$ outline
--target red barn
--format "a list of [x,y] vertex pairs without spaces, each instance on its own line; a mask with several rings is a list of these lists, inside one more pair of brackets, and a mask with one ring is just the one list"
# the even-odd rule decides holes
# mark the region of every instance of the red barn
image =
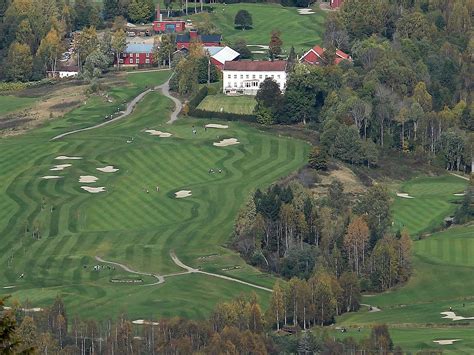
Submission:
[[128,44],[124,52],[120,56],[120,64],[126,66],[151,66],[153,62],[153,44]]
[[[301,62],[304,63],[316,65],[320,65],[324,58],[324,52],[327,50],[317,45],[311,49],[304,54],[300,59]],[[344,60],[352,61],[351,56],[336,48],[336,55],[333,64],[338,64]]]
[[343,3],[343,0],[330,0],[330,4],[331,8],[335,9],[341,7]]
[[153,28],[156,33],[165,33],[184,32],[185,30],[185,21],[181,20],[155,20],[153,23]]
[[200,43],[206,47],[215,47],[221,46],[222,39],[222,35],[218,34],[204,35],[199,35],[196,30],[192,30],[188,33],[176,36],[176,46],[178,50],[189,49],[190,43],[194,41]]

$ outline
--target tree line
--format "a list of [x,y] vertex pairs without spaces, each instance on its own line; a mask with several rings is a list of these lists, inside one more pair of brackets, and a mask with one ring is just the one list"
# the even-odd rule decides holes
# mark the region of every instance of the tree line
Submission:
[[[321,133],[321,154],[337,158],[352,164],[376,165],[379,150],[394,149],[405,154],[415,156],[423,161],[437,163],[449,170],[470,171],[472,158],[474,125],[472,92],[474,43],[470,14],[474,11],[472,1],[382,0],[347,0],[340,12],[328,14],[324,36],[325,51],[319,67],[295,63],[294,58],[289,58],[289,75],[285,92],[281,93],[278,88],[262,85],[256,113],[260,123],[307,124]],[[353,62],[344,61],[334,66],[337,48],[352,55]]]
[[180,318],[162,319],[136,326],[123,314],[113,321],[82,320],[76,317],[69,316],[61,298],[57,297],[51,307],[37,312],[29,312],[16,303],[11,309],[4,308],[4,299],[0,299],[0,352],[7,354],[14,353],[31,354],[35,353],[68,354],[135,354],[139,353],[158,354],[269,354],[305,352],[336,353],[343,353],[347,351],[365,351],[369,353],[389,353],[402,354],[401,349],[393,345],[388,328],[384,325],[373,326],[369,337],[357,342],[351,336],[341,340],[337,340],[325,331],[299,331],[293,335],[273,331],[267,320],[272,318],[271,311],[263,312],[260,308],[256,295],[241,295],[230,301],[218,304],[207,319],[193,320]]

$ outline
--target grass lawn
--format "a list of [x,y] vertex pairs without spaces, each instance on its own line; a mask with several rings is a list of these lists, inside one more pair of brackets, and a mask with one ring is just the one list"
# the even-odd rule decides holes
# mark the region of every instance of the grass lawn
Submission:
[[0,116],[4,115],[11,112],[17,111],[21,109],[25,108],[33,104],[38,99],[36,98],[23,97],[19,97],[12,95],[8,95],[4,96],[0,95]]
[[[270,39],[271,31],[274,29],[281,31],[283,46],[288,51],[293,45],[298,54],[311,48],[316,44],[321,44],[324,30],[325,13],[319,9],[315,9],[315,14],[305,15],[300,15],[296,8],[289,7],[285,7],[275,4],[260,4],[240,3],[224,5],[218,4],[213,4],[214,12],[210,14],[211,19],[223,36],[226,43],[231,43],[240,38],[244,38],[249,45],[268,45]],[[253,29],[249,30],[238,30],[234,28],[234,19],[237,12],[242,9],[247,10],[252,15],[253,23]],[[194,21],[198,21],[201,15],[199,14],[189,16]],[[252,50],[258,50],[258,48],[252,48]]]
[[256,103],[254,96],[229,96],[221,94],[216,95],[209,95],[199,104],[198,109],[215,112],[224,112],[240,114],[253,114]]
[[[128,118],[100,129],[84,132],[51,142],[50,138],[62,132],[104,121],[102,117],[117,108],[117,102],[128,100],[150,83],[157,85],[168,77],[167,71],[127,75],[122,85],[115,85],[108,94],[115,102],[108,103],[101,98],[89,99],[86,104],[41,128],[21,136],[0,139],[0,160],[2,164],[0,181],[0,295],[12,294],[13,298],[37,306],[49,305],[57,294],[62,295],[71,314],[102,319],[112,317],[125,310],[131,318],[149,318],[175,315],[196,318],[206,317],[216,303],[232,298],[242,292],[256,292],[264,307],[268,304],[269,293],[226,280],[195,274],[167,278],[164,284],[148,287],[137,285],[109,283],[110,277],[130,276],[119,270],[92,271],[92,266],[99,263],[93,259],[97,254],[107,260],[124,263],[136,270],[164,274],[183,271],[172,262],[169,254],[172,249],[185,264],[270,287],[275,279],[249,266],[234,252],[224,247],[229,240],[237,212],[252,189],[266,186],[302,166],[309,148],[305,142],[260,132],[244,124],[231,122],[229,129],[199,129],[195,136],[191,126],[202,127],[208,120],[180,119],[174,125],[165,124],[172,103],[157,92],[147,95]],[[241,144],[225,147],[216,147],[211,143],[230,137],[238,138]],[[173,133],[170,138],[160,138],[144,132],[148,128]],[[106,187],[106,192],[91,194],[79,188],[86,185]],[[95,184],[78,183],[79,175],[92,175],[100,178]],[[113,165],[120,170],[115,173],[102,173],[95,169],[106,165]],[[175,199],[174,192],[188,189],[192,191],[192,197]],[[73,164],[62,171],[49,171],[54,164]],[[81,160],[54,160],[59,155],[80,156]],[[63,178],[55,180],[42,180],[44,175],[58,175]],[[32,238],[32,229],[41,232],[40,240]],[[209,168],[222,169],[222,173],[208,174]],[[223,271],[230,266],[240,266],[232,270]],[[126,143],[133,136],[133,144]]]
[[[407,284],[382,294],[364,296],[362,302],[382,308],[380,312],[368,312],[367,307],[362,307],[359,312],[345,314],[337,319],[338,325],[368,328],[373,323],[388,323],[395,344],[402,346],[404,350],[441,349],[455,353],[468,353],[473,347],[474,321],[470,320],[453,321],[449,319],[443,319],[440,313],[446,311],[451,307],[456,314],[466,317],[474,317],[474,223],[463,226],[456,226],[414,242],[413,263],[413,274]],[[451,175],[447,176],[415,178],[402,185],[397,191],[407,193],[415,199],[396,198],[393,207],[393,212],[396,223],[406,226],[412,235],[440,225],[443,218],[453,212],[455,208],[454,202],[462,198],[452,195],[465,190],[467,182]],[[463,339],[452,345],[437,345],[432,341],[442,339]],[[349,331],[346,336],[360,336],[358,331]]]

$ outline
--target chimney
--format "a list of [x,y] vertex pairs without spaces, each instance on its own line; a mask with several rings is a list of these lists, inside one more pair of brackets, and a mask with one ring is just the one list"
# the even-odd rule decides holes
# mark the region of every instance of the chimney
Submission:
[[163,19],[160,9],[159,1],[156,6],[156,20],[158,21],[162,21]]
[[190,38],[191,40],[199,38],[198,37],[198,35],[197,30],[190,30]]

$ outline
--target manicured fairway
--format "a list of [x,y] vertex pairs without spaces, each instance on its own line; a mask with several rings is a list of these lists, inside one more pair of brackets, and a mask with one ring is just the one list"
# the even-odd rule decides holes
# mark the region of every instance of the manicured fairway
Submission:
[[[465,317],[474,317],[474,224],[462,226],[456,226],[414,242],[413,268],[414,273],[406,285],[382,294],[363,296],[363,303],[381,307],[381,312],[368,312],[367,307],[363,307],[359,312],[346,314],[338,319],[338,324],[353,327],[361,326],[365,328],[374,323],[387,323],[396,344],[401,345],[405,350],[436,349],[450,350],[456,353],[468,353],[474,346],[474,320],[463,320],[455,321],[445,318],[439,313],[448,311],[451,306],[456,314]],[[456,208],[453,202],[462,198],[452,194],[464,192],[467,181],[448,175],[440,177],[417,178],[406,183],[398,190],[409,194],[414,199],[396,198],[393,208],[395,221],[407,227],[412,234],[430,230],[442,223],[443,218],[453,212]],[[463,339],[452,345],[438,345],[432,342],[441,339]],[[351,331],[346,336],[359,336],[359,332]]]
[[[92,271],[96,254],[107,260],[123,263],[137,270],[163,275],[184,270],[172,262],[169,254],[173,249],[183,263],[271,288],[273,279],[246,265],[237,254],[224,247],[229,240],[237,211],[251,190],[269,184],[303,165],[309,147],[301,141],[264,134],[244,124],[221,122],[230,125],[229,129],[202,129],[203,125],[213,121],[182,119],[172,125],[165,124],[172,103],[157,92],[147,95],[129,118],[99,129],[72,135],[58,141],[50,142],[50,138],[59,133],[99,122],[121,102],[141,91],[153,76],[155,86],[167,78],[168,73],[159,73],[130,74],[122,85],[110,90],[115,102],[109,104],[100,99],[91,100],[84,106],[68,114],[66,118],[53,121],[49,126],[22,136],[0,140],[0,160],[2,164],[0,175],[0,294],[10,294],[23,301],[28,298],[31,304],[41,306],[49,303],[58,294],[62,295],[71,313],[86,317],[107,318],[126,310],[130,317],[144,318],[179,315],[194,318],[206,317],[215,304],[244,292],[256,292],[264,306],[268,303],[269,293],[233,282],[199,274],[190,274],[167,278],[163,285],[149,286],[109,283],[110,277],[122,278],[131,275],[119,270]],[[237,138],[241,144],[225,147],[214,147],[213,142],[232,137]],[[172,133],[170,138],[161,138],[144,133],[145,128]],[[91,194],[80,189],[85,185],[106,187],[106,192]],[[77,182],[80,175],[93,175],[100,179],[95,183],[87,184]],[[174,193],[180,190],[192,190],[192,197],[176,200]],[[107,165],[117,167],[119,172],[103,173],[95,169]],[[67,163],[73,165],[61,171],[50,171],[53,165]],[[54,160],[59,155],[83,157],[81,160]],[[46,175],[58,175],[63,177],[57,180],[40,179]],[[40,230],[41,240],[32,239],[32,230]],[[231,272],[221,269],[240,266]],[[192,134],[192,126],[197,127],[197,135]],[[145,75],[148,80],[140,80],[139,75]],[[211,167],[215,170],[214,175],[207,172]],[[145,277],[145,283],[151,282],[149,277]]]
[[451,175],[437,177],[422,177],[413,179],[401,185],[398,192],[406,193],[413,198],[406,198],[394,196],[393,215],[395,228],[401,228],[406,227],[412,236],[432,229],[442,225],[444,218],[449,216],[455,211],[456,205],[452,202],[462,200],[462,198],[453,194],[464,192],[466,181]]
[[228,96],[221,94],[216,95],[209,95],[199,104],[198,109],[215,112],[224,112],[240,114],[253,114],[256,102],[253,96]]
[[[210,15],[211,19],[223,36],[226,42],[233,42],[239,38],[243,38],[251,45],[268,45],[272,29],[281,31],[281,37],[283,41],[283,47],[288,51],[293,45],[298,53],[308,50],[317,44],[321,44],[324,28],[325,14],[321,10],[317,9],[314,14],[306,15],[300,15],[296,8],[289,7],[273,4],[258,4],[241,3],[224,5],[216,4],[211,5],[216,9]],[[252,15],[253,23],[253,29],[242,31],[234,28],[234,20],[236,13],[241,9],[245,9]],[[189,16],[194,21],[199,20],[200,14]]]
[[4,96],[0,95],[0,116],[1,116],[10,112],[17,111],[27,107],[34,103],[38,99],[34,98],[24,97],[19,97],[12,95],[8,95]]

